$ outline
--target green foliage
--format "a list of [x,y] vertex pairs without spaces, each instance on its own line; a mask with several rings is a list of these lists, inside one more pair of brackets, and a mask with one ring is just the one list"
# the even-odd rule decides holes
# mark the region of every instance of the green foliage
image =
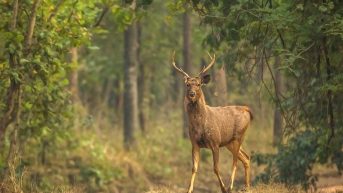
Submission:
[[[260,58],[266,61],[265,65],[267,69],[271,67],[275,54],[282,58],[282,63],[280,69],[287,81],[285,90],[280,98],[272,97],[281,110],[286,124],[284,133],[285,141],[280,146],[277,155],[267,155],[265,160],[270,160],[264,163],[268,165],[265,174],[259,177],[264,180],[270,180],[269,175],[275,176],[276,180],[292,185],[301,183],[306,189],[315,184],[317,178],[311,174],[314,163],[335,163],[339,171],[341,170],[343,136],[341,131],[343,123],[339,117],[343,116],[340,102],[343,98],[341,90],[343,83],[341,79],[343,57],[338,53],[342,51],[342,16],[343,4],[338,1],[312,2],[270,1],[228,1],[222,2],[206,0],[202,1],[191,1],[192,6],[202,18],[203,23],[211,26],[213,30],[208,35],[204,43],[222,52],[226,56],[225,61],[231,70],[235,70],[239,74],[246,74],[246,69],[256,70],[256,60]],[[256,57],[254,66],[246,65],[251,57]],[[263,82],[268,91],[274,89],[270,86],[276,83],[267,84]],[[261,160],[261,154],[255,159],[259,164]],[[274,73],[269,70],[268,74]]]
[[314,186],[317,179],[318,178],[307,171],[311,170],[314,164],[317,160],[318,155],[320,155],[318,148],[319,144],[317,142],[318,136],[312,136],[316,133],[308,131],[303,131],[305,132],[300,132],[290,139],[289,140],[287,145],[280,145],[279,152],[276,157],[275,155],[270,155],[270,154],[266,156],[258,155],[254,158],[258,165],[267,164],[268,166],[264,173],[259,176],[254,180],[258,181],[262,181],[266,183],[273,181],[285,183],[289,185],[297,185],[300,181],[304,188],[309,188],[310,184]]
[[[71,69],[69,63],[65,60],[70,48],[76,46],[83,44],[88,44],[91,37],[91,28],[97,16],[99,10],[96,6],[97,1],[88,1],[84,2],[72,1],[64,1],[58,6],[59,1],[51,0],[40,2],[35,16],[32,10],[33,2],[29,1],[19,1],[18,15],[16,19],[17,25],[15,31],[9,28],[12,21],[12,14],[13,5],[12,1],[2,1],[0,7],[0,17],[2,18],[0,24],[0,38],[4,44],[0,44],[1,70],[0,79],[1,85],[0,94],[1,98],[0,103],[1,111],[4,112],[8,103],[7,98],[7,94],[10,89],[9,85],[12,80],[21,85],[21,97],[15,100],[21,105],[18,107],[20,112],[19,117],[20,121],[18,132],[19,145],[22,156],[27,155],[24,151],[29,151],[31,155],[26,157],[17,167],[32,167],[38,162],[44,165],[49,154],[54,154],[58,151],[57,146],[70,137],[68,129],[73,124],[70,120],[73,113],[69,98],[70,94],[67,90],[69,83],[68,76]],[[28,32],[29,24],[34,16],[35,20],[32,38],[32,44],[27,47]],[[45,181],[45,177],[37,177],[39,188],[51,187],[49,182]],[[16,66],[10,65],[10,55],[14,55],[16,59]],[[10,141],[5,139],[4,147],[7,148],[1,150],[4,155],[9,145]],[[1,164],[1,169],[5,171],[8,164]],[[3,156],[1,162],[6,161],[6,156]],[[20,176],[23,170],[18,170]],[[37,170],[37,176],[42,175]]]

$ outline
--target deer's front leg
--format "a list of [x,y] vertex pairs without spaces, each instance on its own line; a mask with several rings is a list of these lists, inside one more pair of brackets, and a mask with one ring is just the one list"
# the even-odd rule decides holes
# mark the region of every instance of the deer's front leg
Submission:
[[192,161],[193,165],[192,170],[192,174],[190,183],[189,188],[187,193],[191,193],[193,192],[194,182],[194,181],[198,167],[199,161],[199,155],[200,149],[197,145],[193,145],[192,148]]
[[219,173],[219,164],[218,166],[219,158],[219,147],[215,147],[213,148],[212,148],[214,169],[214,172],[216,175],[220,184],[221,189],[222,193],[226,193],[225,186]]

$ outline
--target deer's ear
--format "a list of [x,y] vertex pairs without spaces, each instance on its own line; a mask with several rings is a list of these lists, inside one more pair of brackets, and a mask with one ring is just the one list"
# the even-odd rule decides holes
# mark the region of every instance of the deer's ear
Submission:
[[209,74],[205,74],[207,75],[203,75],[201,78],[201,82],[202,84],[206,84],[210,82],[211,78]]

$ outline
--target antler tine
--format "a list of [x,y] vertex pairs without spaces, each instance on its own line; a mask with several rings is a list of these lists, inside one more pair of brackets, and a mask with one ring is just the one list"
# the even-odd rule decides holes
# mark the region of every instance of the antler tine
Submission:
[[[209,52],[207,50],[207,53],[211,60],[213,59]],[[214,54],[214,56],[215,56],[215,55]]]
[[215,53],[212,58],[212,56],[211,56],[209,52],[207,52],[207,53],[211,59],[210,65],[209,63],[206,67],[203,67],[199,74],[200,75],[204,73],[208,70],[214,65],[215,61],[216,57],[215,59]]
[[180,68],[177,67],[175,61],[175,52],[174,50],[172,57],[172,65],[176,70],[182,74],[187,77],[189,77],[189,75]]

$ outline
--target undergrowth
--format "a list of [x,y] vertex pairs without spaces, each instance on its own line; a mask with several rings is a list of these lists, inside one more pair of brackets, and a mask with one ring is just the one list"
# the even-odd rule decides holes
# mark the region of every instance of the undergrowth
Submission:
[[[3,166],[3,169],[10,169],[11,173],[1,180],[1,192],[54,192],[69,193],[82,192],[90,192],[139,193],[155,189],[155,187],[174,187],[173,190],[179,190],[187,186],[191,170],[191,146],[189,140],[182,138],[181,111],[169,111],[153,114],[155,118],[147,124],[147,133],[136,132],[136,139],[130,151],[126,151],[122,145],[122,132],[119,121],[104,118],[103,115],[92,116],[82,107],[75,108],[80,113],[75,113],[74,126],[65,132],[62,137],[58,138],[53,142],[46,142],[42,144],[41,140],[30,139],[26,142],[26,146],[11,167]],[[248,132],[244,146],[247,151],[269,152],[274,150],[269,146],[271,142],[271,132],[267,131],[269,122],[262,125],[253,123]],[[210,150],[202,150],[200,166],[196,182],[196,187],[205,187],[220,191],[212,167],[212,156]],[[231,155],[227,150],[222,150],[220,164],[223,176],[227,182],[231,167]],[[243,183],[243,168],[239,167],[236,183],[238,189]],[[263,169],[253,166],[252,175],[259,173]]]

